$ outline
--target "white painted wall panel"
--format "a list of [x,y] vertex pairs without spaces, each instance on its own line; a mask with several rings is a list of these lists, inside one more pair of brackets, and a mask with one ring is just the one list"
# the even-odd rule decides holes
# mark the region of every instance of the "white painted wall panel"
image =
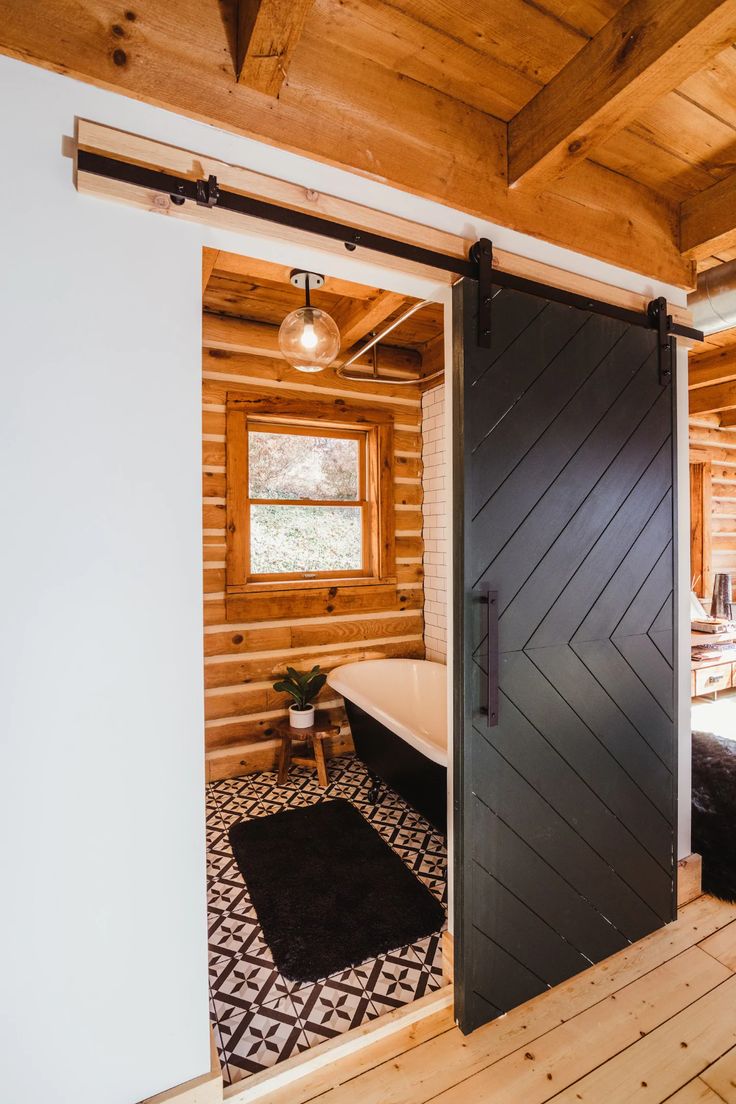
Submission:
[[71,163],[61,156],[61,138],[98,95],[70,81],[0,59],[2,163],[23,177],[11,201],[0,204],[0,339],[2,346],[0,429],[2,500],[0,659],[3,800],[0,804],[3,893],[0,927],[2,1009],[0,1098],[10,1104],[127,1104],[209,1069],[206,946],[201,628],[200,473],[200,269],[197,231],[118,206],[85,200],[72,187]]

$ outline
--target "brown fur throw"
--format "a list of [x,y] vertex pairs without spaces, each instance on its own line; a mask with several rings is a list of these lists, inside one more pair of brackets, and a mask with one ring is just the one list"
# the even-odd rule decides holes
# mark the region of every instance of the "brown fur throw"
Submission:
[[692,849],[703,857],[703,890],[728,901],[736,901],[736,742],[711,733],[694,732],[692,738]]

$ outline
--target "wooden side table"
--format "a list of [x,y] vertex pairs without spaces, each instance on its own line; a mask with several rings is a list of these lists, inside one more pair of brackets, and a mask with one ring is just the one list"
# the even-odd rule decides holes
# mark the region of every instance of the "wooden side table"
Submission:
[[[332,721],[327,711],[316,711],[313,725],[308,728],[292,728],[288,717],[282,718],[276,723],[275,727],[280,736],[281,743],[279,753],[278,784],[284,784],[288,778],[291,764],[312,767],[316,769],[320,787],[326,788],[329,782],[324,751],[324,740],[329,736],[339,734],[340,726]],[[292,743],[301,741],[312,744],[313,757],[299,756],[292,755]]]

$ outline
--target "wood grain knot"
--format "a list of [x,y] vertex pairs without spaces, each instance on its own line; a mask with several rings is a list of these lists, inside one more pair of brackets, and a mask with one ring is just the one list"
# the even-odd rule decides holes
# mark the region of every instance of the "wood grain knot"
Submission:
[[637,44],[640,36],[639,31],[633,31],[627,35],[626,39],[616,55],[616,64],[621,65],[625,63]]

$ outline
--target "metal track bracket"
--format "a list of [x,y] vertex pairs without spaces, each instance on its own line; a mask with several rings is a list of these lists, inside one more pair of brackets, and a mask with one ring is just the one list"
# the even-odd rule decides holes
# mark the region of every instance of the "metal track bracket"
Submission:
[[472,246],[469,257],[478,265],[478,322],[477,342],[480,348],[490,348],[492,331],[493,271],[493,261],[492,244],[489,239],[482,238]]
[[196,183],[196,202],[198,206],[214,207],[217,203],[220,197],[220,192],[216,176],[210,175],[206,181],[203,179],[198,179]]
[[673,326],[672,316],[667,314],[667,300],[662,296],[648,303],[647,313],[653,326],[657,331],[658,344],[659,378],[660,385],[664,387],[670,384],[672,380],[676,353],[676,339],[671,333]]

